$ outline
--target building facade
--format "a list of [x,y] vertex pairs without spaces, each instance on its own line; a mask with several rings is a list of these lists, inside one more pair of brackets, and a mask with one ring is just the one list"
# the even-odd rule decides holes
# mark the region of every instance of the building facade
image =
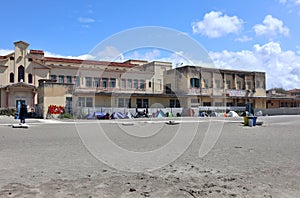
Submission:
[[26,103],[30,108],[34,108],[36,112],[44,117],[47,113],[49,105],[60,105],[66,107],[66,111],[70,113],[76,113],[78,109],[87,107],[92,108],[112,107],[127,108],[136,108],[181,107],[185,108],[211,106],[244,106],[249,98],[257,108],[266,108],[265,72],[228,70],[195,66],[185,66],[173,68],[172,63],[157,61],[150,62],[139,60],[130,60],[123,62],[112,62],[46,57],[42,50],[28,50],[29,44],[22,41],[14,43],[15,51],[5,56],[0,56],[0,108],[15,108],[19,101]]
[[267,91],[267,100],[266,107],[270,109],[283,108],[299,108],[300,106],[300,90],[298,89],[294,89],[286,91],[283,92],[285,93],[279,93],[274,89],[272,89]]

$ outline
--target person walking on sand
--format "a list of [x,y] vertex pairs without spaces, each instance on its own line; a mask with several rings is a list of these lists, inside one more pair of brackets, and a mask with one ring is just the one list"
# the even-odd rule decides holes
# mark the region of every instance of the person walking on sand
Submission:
[[22,104],[20,110],[20,115],[19,113],[20,119],[20,124],[25,124],[25,118],[27,114],[27,108],[25,104]]

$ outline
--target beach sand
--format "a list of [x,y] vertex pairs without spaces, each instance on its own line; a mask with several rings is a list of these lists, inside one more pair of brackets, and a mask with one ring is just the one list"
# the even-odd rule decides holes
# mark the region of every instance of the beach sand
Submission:
[[[67,121],[27,120],[30,127],[26,129],[15,129],[8,125],[19,122],[7,117],[0,117],[0,197],[162,197],[299,197],[300,193],[300,153],[300,116],[271,116],[269,117],[259,117],[258,121],[264,122],[262,126],[249,127],[242,124],[243,118],[193,118],[173,119],[180,124],[174,125],[168,125],[164,123],[168,120],[125,120],[127,125],[122,125],[125,121],[79,121],[75,124],[72,119]],[[196,128],[196,133],[188,147],[175,160],[158,167],[153,171],[148,170],[137,172],[143,165],[130,168],[126,167],[126,163],[122,164],[122,159],[117,160],[118,164],[113,165],[104,163],[92,154],[79,136],[83,133],[91,131],[95,125],[107,132],[107,137],[122,148],[129,151],[140,152],[149,152],[167,145],[178,131],[188,134]],[[222,122],[221,130],[217,137],[216,142],[206,155],[199,157],[199,149],[204,142],[208,131]],[[113,159],[119,155],[109,148],[105,153]],[[140,164],[155,164],[154,159],[147,159]],[[105,140],[96,139],[101,145],[105,145]],[[127,168],[127,171],[116,169],[116,166]],[[163,157],[168,158],[168,153],[164,153]],[[174,151],[181,146],[180,142]],[[133,125],[127,124],[134,121]]]

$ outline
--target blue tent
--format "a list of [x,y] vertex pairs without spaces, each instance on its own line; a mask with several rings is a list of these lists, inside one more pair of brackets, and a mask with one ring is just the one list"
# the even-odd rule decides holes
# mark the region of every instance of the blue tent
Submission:
[[[108,114],[101,112],[95,112],[95,116],[99,119],[108,119],[109,118],[110,117],[106,115]],[[108,117],[108,118],[107,118],[107,117]]]
[[158,110],[155,115],[155,117],[160,118],[165,117],[165,115],[163,111],[162,110]]
[[95,119],[95,113],[90,113],[83,118],[85,119]]
[[110,118],[113,119],[122,119],[127,118],[127,115],[120,112],[115,112],[111,114]]

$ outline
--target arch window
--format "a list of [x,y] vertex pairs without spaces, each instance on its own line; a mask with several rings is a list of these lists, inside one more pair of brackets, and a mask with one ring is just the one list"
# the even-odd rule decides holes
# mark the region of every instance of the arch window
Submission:
[[18,67],[18,82],[22,82],[21,81],[25,82],[24,77],[25,77],[24,74],[24,68],[22,65]]
[[13,83],[14,83],[14,73],[10,73],[10,81],[8,82]]
[[28,75],[28,83],[32,83],[33,82],[32,75],[30,72]]

